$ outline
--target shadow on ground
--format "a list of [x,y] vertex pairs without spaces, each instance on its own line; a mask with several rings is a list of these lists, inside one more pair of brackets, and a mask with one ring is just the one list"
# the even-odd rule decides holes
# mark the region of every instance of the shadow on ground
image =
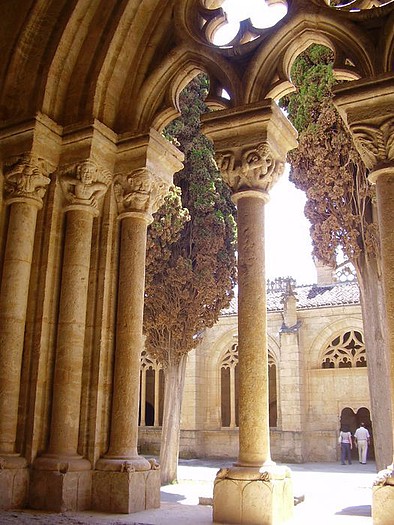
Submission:
[[347,507],[336,513],[336,515],[360,516],[371,517],[371,505],[361,505],[359,506]]

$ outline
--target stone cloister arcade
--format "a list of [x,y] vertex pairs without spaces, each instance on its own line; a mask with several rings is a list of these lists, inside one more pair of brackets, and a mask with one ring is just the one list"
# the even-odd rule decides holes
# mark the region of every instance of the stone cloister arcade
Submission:
[[[162,128],[178,115],[177,100],[181,89],[201,70],[210,76],[209,106],[215,110],[204,117],[203,128],[215,146],[218,166],[231,188],[238,211],[239,286],[238,322],[239,384],[239,458],[234,468],[218,473],[214,496],[214,521],[230,523],[261,523],[282,522],[290,516],[293,502],[290,469],[276,467],[270,459],[264,259],[264,208],[270,189],[282,172],[287,152],[297,146],[296,133],[274,101],[291,90],[290,68],[296,56],[314,42],[324,44],[335,52],[335,74],[344,82],[336,92],[336,105],[353,135],[376,186],[384,287],[391,355],[394,351],[394,168],[393,114],[394,2],[355,0],[332,8],[326,0],[268,0],[287,5],[287,15],[271,29],[257,30],[245,21],[231,45],[218,48],[210,40],[224,19],[219,0],[3,0],[0,24],[0,157],[1,163],[0,222],[0,508],[28,507],[58,511],[90,509],[128,513],[159,505],[160,474],[156,464],[137,454],[139,369],[142,346],[142,324],[146,230],[175,174],[182,166],[182,154],[161,135]],[[392,492],[385,505],[394,505]],[[390,397],[394,399],[394,370]],[[224,89],[231,98],[221,97]],[[257,498],[257,508],[249,503]]]

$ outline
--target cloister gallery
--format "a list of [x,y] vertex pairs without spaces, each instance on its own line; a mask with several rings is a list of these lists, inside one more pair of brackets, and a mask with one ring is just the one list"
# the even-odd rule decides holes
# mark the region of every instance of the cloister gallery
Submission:
[[[203,131],[212,140],[223,179],[230,185],[237,208],[239,293],[237,321],[238,422],[230,406],[226,424],[239,426],[237,461],[232,468],[219,471],[214,490],[213,519],[220,523],[282,523],[291,516],[293,503],[290,469],[271,462],[268,364],[274,356],[268,353],[266,286],[264,271],[264,206],[272,186],[282,173],[287,153],[297,147],[297,133],[277,105],[278,99],[293,90],[289,71],[297,56],[315,42],[333,50],[335,75],[343,82],[335,89],[335,103],[369,171],[369,180],[376,188],[376,216],[381,250],[379,272],[384,291],[384,318],[390,357],[394,352],[394,73],[394,2],[379,0],[267,0],[267,4],[279,4],[288,11],[273,27],[260,29],[245,20],[229,45],[215,46],[212,38],[226,21],[220,0],[2,0],[0,24],[0,146],[1,168],[0,217],[0,508],[27,507],[53,511],[93,509],[105,512],[130,513],[160,505],[160,468],[138,453],[140,359],[143,348],[142,320],[147,226],[172,181],[173,174],[182,168],[183,154],[162,136],[162,129],[178,115],[179,92],[201,71],[208,75],[211,87],[206,101],[212,111],[203,116]],[[394,479],[388,474],[385,483],[376,487],[373,494],[373,519],[376,524],[391,524],[394,507]],[[297,404],[303,392],[294,389],[294,413],[285,424],[289,431],[297,432]],[[390,391],[384,394],[394,400],[394,371],[391,367]],[[279,384],[278,397],[287,395],[283,380]],[[350,337],[357,342],[361,333],[357,325]]]

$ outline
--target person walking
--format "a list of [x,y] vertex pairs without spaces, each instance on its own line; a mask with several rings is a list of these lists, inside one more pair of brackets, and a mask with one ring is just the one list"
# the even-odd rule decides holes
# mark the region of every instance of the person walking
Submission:
[[366,464],[368,446],[370,442],[370,436],[369,431],[365,428],[365,424],[366,423],[362,422],[355,432],[355,443],[358,449],[359,461],[362,464]]
[[352,463],[351,458],[352,440],[352,436],[350,432],[347,427],[343,427],[340,432],[339,436],[338,441],[341,446],[341,465],[345,465],[347,459],[349,465]]

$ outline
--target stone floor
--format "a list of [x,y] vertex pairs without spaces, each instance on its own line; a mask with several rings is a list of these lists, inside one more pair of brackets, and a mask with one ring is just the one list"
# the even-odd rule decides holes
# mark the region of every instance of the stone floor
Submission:
[[[113,515],[91,512],[57,514],[32,511],[0,511],[0,525],[21,525],[26,524],[49,525],[212,525],[212,506],[198,503],[207,502],[212,495],[213,481],[218,468],[232,464],[227,460],[181,460],[178,471],[179,483],[161,487],[161,508],[128,515],[119,514]],[[291,465],[295,497],[303,496],[304,500],[295,506],[293,519],[290,525],[372,525],[371,511],[372,483],[376,476],[375,465],[372,461],[363,466],[359,462],[343,466],[337,463],[311,463]]]

